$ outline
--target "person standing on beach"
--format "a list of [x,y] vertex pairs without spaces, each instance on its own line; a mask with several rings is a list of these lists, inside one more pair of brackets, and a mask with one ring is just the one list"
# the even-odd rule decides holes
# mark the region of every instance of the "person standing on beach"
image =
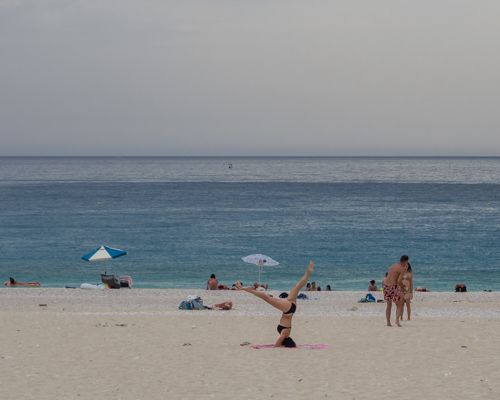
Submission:
[[403,288],[403,303],[401,311],[400,319],[403,319],[404,307],[406,304],[407,316],[407,320],[410,321],[411,311],[411,301],[413,298],[413,280],[412,269],[410,263],[408,263],[406,271],[403,274],[402,282]]
[[399,263],[393,265],[389,268],[387,277],[384,283],[384,299],[387,303],[386,306],[386,314],[387,326],[392,326],[390,320],[392,308],[392,304],[394,303],[396,307],[396,325],[400,327],[400,318],[402,318],[403,298],[403,290],[404,288],[402,283],[403,275],[407,268],[409,257],[406,255],[402,255]]
[[292,289],[287,298],[274,298],[264,292],[255,290],[253,287],[243,287],[239,281],[236,282],[237,289],[242,290],[257,296],[282,312],[282,315],[279,323],[277,329],[279,336],[274,346],[277,347],[296,347],[296,344],[290,336],[292,325],[292,319],[297,307],[296,304],[297,297],[302,287],[306,284],[314,269],[314,262],[311,260],[307,269],[302,277]]

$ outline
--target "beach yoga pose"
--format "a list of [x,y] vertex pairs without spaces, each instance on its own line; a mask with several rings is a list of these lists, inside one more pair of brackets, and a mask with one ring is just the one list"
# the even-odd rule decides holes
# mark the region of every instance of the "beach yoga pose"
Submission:
[[251,293],[283,312],[277,328],[279,336],[274,346],[277,347],[296,347],[296,344],[290,336],[292,325],[292,319],[297,307],[296,304],[297,297],[301,288],[305,286],[314,269],[314,262],[311,260],[307,269],[302,277],[290,292],[287,298],[275,298],[262,291],[258,291],[252,287],[243,287],[239,281],[236,282],[236,286],[238,290],[242,290]]

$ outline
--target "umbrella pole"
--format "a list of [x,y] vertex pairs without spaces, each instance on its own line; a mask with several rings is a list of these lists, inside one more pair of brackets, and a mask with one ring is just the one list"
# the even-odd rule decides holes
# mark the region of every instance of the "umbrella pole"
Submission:
[[260,286],[261,283],[261,276],[262,266],[259,265],[259,275],[258,282]]

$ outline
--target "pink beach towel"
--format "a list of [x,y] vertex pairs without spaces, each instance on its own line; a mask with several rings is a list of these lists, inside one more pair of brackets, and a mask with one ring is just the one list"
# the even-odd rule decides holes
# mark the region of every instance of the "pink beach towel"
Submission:
[[[301,345],[297,345],[296,349],[319,350],[324,349],[328,349],[330,345],[326,344],[299,344]],[[272,344],[257,344],[249,346],[254,349],[272,349],[277,348]],[[295,348],[291,348],[289,349],[293,349]]]

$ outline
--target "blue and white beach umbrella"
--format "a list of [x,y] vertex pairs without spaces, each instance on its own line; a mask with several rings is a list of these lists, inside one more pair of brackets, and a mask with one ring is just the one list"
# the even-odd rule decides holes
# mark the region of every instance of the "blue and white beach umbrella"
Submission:
[[253,254],[245,257],[242,257],[242,260],[248,263],[257,265],[259,268],[259,279],[258,283],[260,283],[261,277],[262,268],[265,266],[276,266],[280,263],[270,257],[263,254]]
[[83,260],[91,262],[98,261],[103,261],[113,259],[127,254],[127,252],[123,250],[109,247],[105,246],[100,246],[99,248],[93,251],[82,256]]

